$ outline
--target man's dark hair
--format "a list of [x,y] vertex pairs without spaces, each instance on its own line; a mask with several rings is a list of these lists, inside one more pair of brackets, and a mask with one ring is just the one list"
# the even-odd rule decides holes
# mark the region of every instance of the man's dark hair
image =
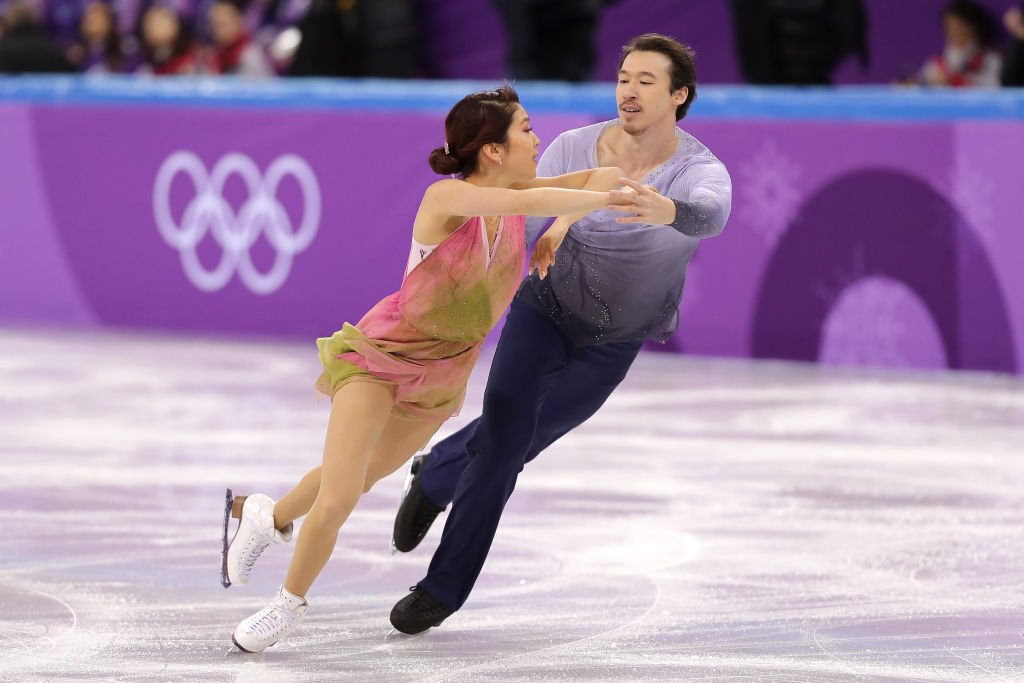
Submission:
[[676,108],[676,121],[683,119],[696,95],[697,86],[694,59],[694,50],[670,37],[654,33],[648,33],[635,37],[623,46],[619,67],[621,69],[626,57],[633,52],[638,51],[656,52],[664,55],[671,61],[670,74],[670,93],[685,87],[689,90],[685,101]]

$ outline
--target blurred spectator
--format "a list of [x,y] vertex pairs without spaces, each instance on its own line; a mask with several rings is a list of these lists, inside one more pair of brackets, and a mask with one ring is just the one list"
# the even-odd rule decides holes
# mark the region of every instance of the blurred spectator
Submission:
[[406,78],[413,75],[416,67],[416,20],[410,0],[313,0],[307,13],[299,23],[301,38],[289,73],[294,76],[364,76]]
[[581,81],[590,80],[595,65],[594,40],[601,11],[609,0],[563,0],[556,2],[545,0],[493,0],[505,24],[508,41],[506,61],[508,76],[515,79]]
[[94,0],[86,5],[81,17],[78,38],[67,50],[68,59],[81,71],[92,73],[120,73],[130,70],[135,64],[128,64],[126,53],[134,54],[136,46],[132,39],[125,47],[118,31],[117,18],[111,6],[104,0]]
[[76,39],[83,11],[83,2],[79,0],[44,0],[35,6],[40,9],[40,16],[48,34],[54,40],[62,47],[68,46]]
[[945,35],[945,44],[942,54],[931,57],[922,68],[920,79],[924,85],[956,87],[998,87],[1002,58],[995,48],[998,35],[996,20],[986,8],[973,0],[953,0],[946,7],[942,15],[943,30]]
[[863,66],[868,64],[868,21],[862,0],[731,0],[741,67],[745,80],[753,84],[831,85],[833,71],[847,55],[858,55]]
[[217,0],[210,9],[208,14],[210,30],[213,38],[214,50],[208,62],[207,69],[214,74],[230,74],[249,77],[266,77],[274,75],[274,70],[262,48],[254,42],[246,28],[243,8],[234,0]]
[[1002,85],[1007,86],[1020,87],[1024,86],[1024,0],[1022,0],[1021,6],[1012,8],[1004,14],[1004,23],[1013,40],[1006,52],[1002,70],[1001,79]]
[[199,61],[198,49],[192,38],[191,27],[183,21],[177,12],[168,6],[156,4],[147,8],[142,17],[140,32],[140,49],[142,63],[137,70],[138,73],[158,75],[184,75],[198,73]]
[[24,73],[71,72],[75,69],[56,44],[47,34],[33,6],[26,0],[14,0],[6,6],[0,26],[0,73]]

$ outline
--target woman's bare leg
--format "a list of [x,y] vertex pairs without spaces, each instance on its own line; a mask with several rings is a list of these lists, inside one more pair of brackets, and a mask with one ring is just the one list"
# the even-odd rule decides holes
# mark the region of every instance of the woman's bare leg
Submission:
[[274,507],[274,515],[275,527],[280,530],[290,523],[308,513],[312,507],[320,488],[321,478],[321,465],[311,470],[301,479],[299,483],[278,500]]
[[[392,473],[410,459],[430,438],[445,420],[427,421],[402,418],[391,416],[375,449],[368,468],[363,491],[368,492],[376,482]],[[277,501],[274,508],[275,525],[279,530],[309,512],[319,492],[322,468],[318,466],[307,473],[299,483]]]
[[333,398],[325,443],[319,490],[302,526],[284,585],[293,595],[304,596],[325,565],[333,551],[340,528],[356,505],[361,495],[369,461],[390,417],[395,388],[371,382],[352,382],[340,388]]
[[424,446],[445,420],[428,420],[410,419],[392,416],[375,448],[367,469],[363,491],[368,492],[376,482],[392,473],[408,461],[418,450]]

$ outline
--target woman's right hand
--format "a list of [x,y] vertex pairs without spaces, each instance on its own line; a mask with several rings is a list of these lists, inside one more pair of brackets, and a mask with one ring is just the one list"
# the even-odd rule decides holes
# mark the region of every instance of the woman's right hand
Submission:
[[541,279],[546,278],[549,267],[554,264],[556,252],[564,240],[570,226],[568,222],[557,219],[538,241],[534,247],[529,266],[529,273],[536,271]]

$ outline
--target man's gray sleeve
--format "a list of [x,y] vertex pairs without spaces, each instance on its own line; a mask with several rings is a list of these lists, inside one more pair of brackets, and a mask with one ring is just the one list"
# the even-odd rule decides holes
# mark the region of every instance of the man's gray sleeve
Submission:
[[701,238],[712,237],[722,232],[731,211],[732,186],[730,176],[722,163],[716,161],[707,163],[696,164],[687,169],[673,185],[668,194],[676,206],[676,217],[669,226],[690,237]]
[[[563,136],[559,135],[541,156],[537,168],[537,177],[551,177],[561,175],[568,172],[565,168],[565,148]],[[553,219],[549,217],[527,217],[525,223],[525,235],[527,248],[534,244]]]

